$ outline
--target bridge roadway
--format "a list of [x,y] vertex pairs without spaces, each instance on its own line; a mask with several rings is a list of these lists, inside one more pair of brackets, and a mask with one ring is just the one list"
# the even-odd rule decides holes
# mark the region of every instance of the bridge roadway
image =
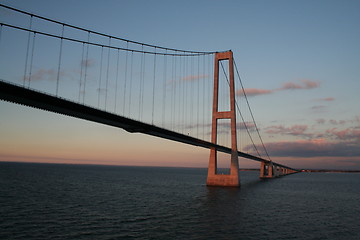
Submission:
[[[121,128],[131,133],[141,133],[162,138],[209,149],[214,148],[221,152],[231,154],[231,148],[226,147],[215,144],[186,135],[152,125],[124,117],[108,112],[74,102],[61,98],[22,87],[0,80],[0,99],[6,101],[40,109],[73,117],[116,127]],[[298,170],[255,156],[239,151],[237,151],[238,156],[268,164],[289,169],[297,172]]]

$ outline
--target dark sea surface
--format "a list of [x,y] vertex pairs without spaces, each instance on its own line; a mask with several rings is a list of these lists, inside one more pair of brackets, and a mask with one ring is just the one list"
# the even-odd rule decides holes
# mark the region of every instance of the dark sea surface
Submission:
[[259,172],[241,172],[242,188],[218,188],[205,186],[207,169],[103,166],[46,164],[8,163],[0,163],[0,239],[356,239],[360,239],[360,174],[352,173],[300,173],[269,180],[258,180]]

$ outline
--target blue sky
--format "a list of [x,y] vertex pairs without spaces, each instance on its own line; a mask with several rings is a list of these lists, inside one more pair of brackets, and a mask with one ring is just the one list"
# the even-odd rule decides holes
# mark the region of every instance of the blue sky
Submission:
[[[359,108],[360,72],[360,1],[67,1],[30,1],[1,1],[1,3],[74,25],[133,40],[162,46],[203,51],[232,50],[258,124],[265,143],[273,160],[295,167],[360,169],[360,112]],[[207,167],[209,151],[136,134],[134,135],[110,127],[1,102],[0,160],[17,160],[67,162],[137,165],[191,166]],[[240,166],[251,167],[257,164],[240,159]],[[0,75],[7,73],[0,67]],[[135,148],[140,143],[141,149]]]

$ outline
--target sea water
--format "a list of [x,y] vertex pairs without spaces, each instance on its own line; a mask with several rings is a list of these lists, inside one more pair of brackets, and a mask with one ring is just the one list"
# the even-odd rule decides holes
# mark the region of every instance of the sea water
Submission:
[[274,179],[259,180],[259,172],[241,171],[241,188],[222,188],[205,186],[207,169],[148,167],[131,167],[84,165],[38,164],[22,163],[0,163],[0,239],[355,239],[360,239],[360,174],[352,173],[300,173]]

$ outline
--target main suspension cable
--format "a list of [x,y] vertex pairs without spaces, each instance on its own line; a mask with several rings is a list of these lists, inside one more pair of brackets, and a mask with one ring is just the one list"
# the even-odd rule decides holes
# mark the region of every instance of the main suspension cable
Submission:
[[[261,157],[261,156],[254,142],[249,130],[245,121],[239,107],[237,102],[235,98],[235,103],[241,118],[243,122],[248,134],[253,145],[259,157]],[[222,68],[224,74],[229,85],[230,88],[230,83],[227,75],[223,65],[221,61],[220,60],[220,64]]]
[[259,132],[259,130],[256,123],[250,106],[248,100],[245,90],[242,83],[238,69],[234,58],[234,63],[235,67],[242,90],[244,94],[244,96],[246,100],[249,110],[255,126],[257,132],[263,147],[268,158],[271,162],[271,159],[266,148],[264,144],[261,136]]
[[23,14],[50,22],[54,23],[71,28],[78,30],[87,32],[108,38],[112,38],[120,41],[127,42],[138,45],[141,45],[154,48],[176,52],[183,52],[191,54],[191,55],[196,54],[212,54],[216,52],[212,51],[208,51],[210,52],[202,51],[184,50],[159,46],[134,41],[127,39],[109,35],[110,34],[106,34],[88,29],[76,26],[62,22],[45,17],[25,11],[1,4],[0,3],[0,7],[6,8]]

